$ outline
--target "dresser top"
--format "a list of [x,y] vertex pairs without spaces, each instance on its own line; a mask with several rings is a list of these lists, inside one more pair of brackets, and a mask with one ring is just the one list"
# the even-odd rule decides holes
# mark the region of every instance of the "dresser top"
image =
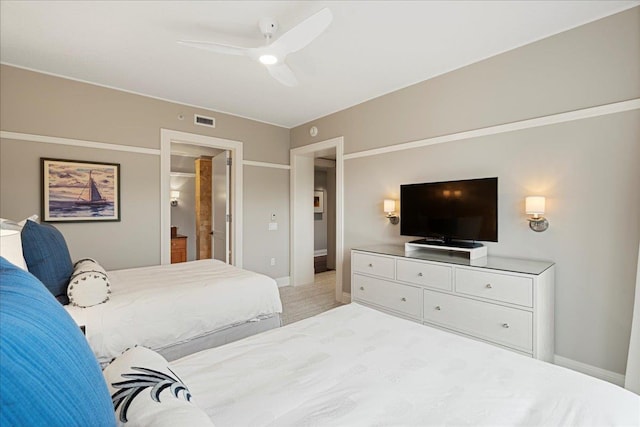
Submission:
[[459,255],[454,252],[442,251],[435,251],[424,249],[405,251],[404,245],[385,244],[385,245],[366,246],[352,249],[359,251],[414,259],[455,264],[464,266],[468,266],[528,274],[538,275],[554,265],[554,263],[549,261],[544,261],[502,257],[490,256],[470,260],[463,255]]

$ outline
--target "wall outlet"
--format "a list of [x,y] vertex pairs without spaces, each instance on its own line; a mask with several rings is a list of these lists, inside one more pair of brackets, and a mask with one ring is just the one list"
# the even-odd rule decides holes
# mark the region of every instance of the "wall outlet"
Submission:
[[270,263],[271,266],[275,266],[276,264],[276,258],[271,258]]
[[270,222],[268,226],[268,230],[270,231],[274,231],[278,230],[278,223],[276,222]]

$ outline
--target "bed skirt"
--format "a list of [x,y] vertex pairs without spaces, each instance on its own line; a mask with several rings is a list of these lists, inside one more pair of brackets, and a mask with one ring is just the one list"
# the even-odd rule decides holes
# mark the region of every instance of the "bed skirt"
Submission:
[[175,360],[185,356],[191,354],[210,348],[217,347],[253,335],[282,326],[280,313],[276,313],[272,315],[258,318],[199,336],[188,341],[170,345],[156,350],[169,361]]

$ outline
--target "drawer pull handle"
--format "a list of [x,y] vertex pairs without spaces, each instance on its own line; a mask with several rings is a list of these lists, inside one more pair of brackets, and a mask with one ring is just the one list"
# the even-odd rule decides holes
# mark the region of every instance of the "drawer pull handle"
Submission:
[[486,284],[486,286],[484,286],[488,289],[491,289],[492,287],[492,285],[490,284]]
[[440,306],[436,306],[435,309],[436,310],[440,311],[441,309],[441,307]]
[[511,326],[507,323],[503,323],[502,326],[504,328],[508,328]]
[[404,296],[403,298],[402,296],[401,301],[406,302],[406,298]]
[[419,277],[423,277],[423,273],[421,272],[419,272],[418,275]]
[[361,291],[364,291],[364,287],[362,285],[360,288]]
[[368,267],[372,268],[374,266],[372,265],[374,264],[370,263],[369,262]]

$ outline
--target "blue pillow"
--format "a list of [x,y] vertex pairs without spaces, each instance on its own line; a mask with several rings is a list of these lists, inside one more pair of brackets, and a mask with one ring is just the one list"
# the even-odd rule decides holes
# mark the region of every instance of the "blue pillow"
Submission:
[[97,361],[79,328],[65,310],[33,275],[16,267],[0,256],[0,426],[115,426],[115,415],[108,389]]
[[67,292],[67,287],[73,271],[73,264],[63,235],[53,226],[46,224],[41,224],[28,220],[22,230],[21,234],[23,253],[28,270],[39,279],[56,298],[64,304],[68,303]]

